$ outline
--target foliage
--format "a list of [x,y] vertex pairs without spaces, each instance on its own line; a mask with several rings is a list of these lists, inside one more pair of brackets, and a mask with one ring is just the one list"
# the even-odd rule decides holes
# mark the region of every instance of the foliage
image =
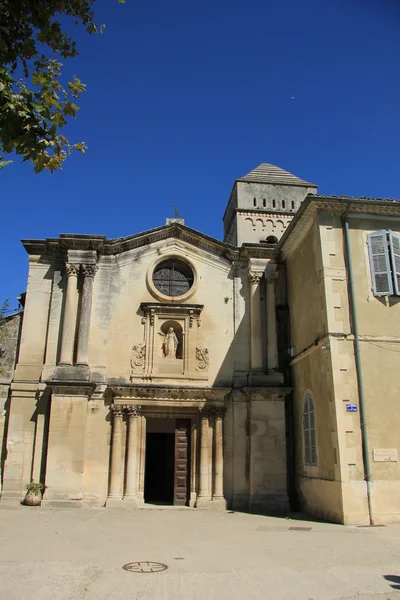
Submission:
[[[83,25],[89,34],[101,32],[104,26],[96,26],[92,6],[96,0],[0,0],[0,149],[9,154],[14,152],[33,164],[36,173],[46,169],[52,172],[61,168],[65,159],[74,149],[84,154],[86,149],[85,142],[71,144],[61,132],[69,117],[75,117],[79,107],[76,103],[86,86],[75,76],[65,85],[61,83],[62,65],[59,59],[75,58],[78,54],[76,42],[63,28],[66,16],[72,18],[75,25]],[[126,0],[117,0],[122,4]]]
[[6,325],[5,325],[7,321],[5,316],[9,309],[10,304],[8,298],[0,308],[0,375],[2,376],[4,373],[4,368],[5,368],[3,364],[1,364],[1,360],[5,355],[6,351],[5,346],[7,339],[8,331]]
[[0,170],[4,168],[6,166],[12,162],[11,160],[3,160],[3,156],[0,156]]
[[25,486],[27,491],[27,494],[32,494],[37,495],[44,489],[44,485],[42,483],[33,481],[31,482]]
[[[3,326],[6,321],[6,320],[5,316],[9,309],[10,304],[8,299],[6,299],[0,309],[0,349],[2,345],[2,344],[5,340],[6,332],[4,327]],[[0,356],[1,354],[1,349],[0,351]]]
[[8,311],[9,311],[10,303],[8,299],[6,299],[3,303],[3,304],[0,308],[0,326],[1,326],[5,319],[5,316]]

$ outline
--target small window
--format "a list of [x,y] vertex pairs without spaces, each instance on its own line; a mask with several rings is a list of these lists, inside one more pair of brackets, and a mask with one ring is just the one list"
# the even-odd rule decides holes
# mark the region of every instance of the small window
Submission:
[[295,207],[295,202],[293,201],[292,200],[291,205],[292,209],[296,208]]
[[375,296],[381,296],[400,295],[400,236],[392,231],[388,230],[380,230],[367,235],[367,240],[369,253],[373,292]]
[[254,198],[253,201],[253,205],[255,208],[257,203],[256,202],[256,198]]
[[286,205],[286,204],[285,200],[282,200],[282,208],[285,209]]
[[312,466],[317,465],[316,436],[315,421],[315,412],[313,400],[309,394],[307,394],[304,401],[303,420],[303,430],[304,452],[304,462],[306,466]]
[[264,197],[263,202],[263,206],[265,209],[266,205],[266,200]]
[[276,201],[277,200],[273,199],[272,204],[273,208],[276,208]]
[[268,236],[265,241],[269,244],[276,244],[278,241],[278,239],[274,236]]

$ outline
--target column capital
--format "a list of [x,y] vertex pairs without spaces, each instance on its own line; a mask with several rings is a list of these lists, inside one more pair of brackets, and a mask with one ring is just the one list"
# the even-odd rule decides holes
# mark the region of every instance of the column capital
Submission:
[[72,276],[78,277],[80,266],[79,264],[71,263],[66,263],[65,266],[65,271],[68,278]]
[[123,417],[124,407],[125,406],[112,404],[111,406],[110,404],[110,410],[114,417]]
[[93,264],[82,264],[82,272],[85,278],[94,278],[95,275],[98,269],[97,265]]
[[278,278],[278,273],[276,272],[272,272],[274,273],[266,273],[266,277],[267,283],[274,285],[277,282]]
[[262,272],[254,271],[249,271],[248,274],[248,278],[250,283],[253,284],[258,284],[260,281],[263,275],[263,273]]
[[124,409],[130,418],[136,418],[140,416],[141,416],[141,411],[142,407],[138,405],[124,405]]
[[215,413],[215,407],[213,406],[205,406],[199,409],[200,417],[203,418],[209,418],[209,417],[214,415]]
[[224,415],[227,409],[223,406],[203,406],[205,407],[199,409],[200,415],[200,416],[205,418],[208,417],[223,418]]
[[215,407],[215,416],[217,419],[220,418],[224,418],[226,411],[226,407],[222,406],[217,406],[219,407]]

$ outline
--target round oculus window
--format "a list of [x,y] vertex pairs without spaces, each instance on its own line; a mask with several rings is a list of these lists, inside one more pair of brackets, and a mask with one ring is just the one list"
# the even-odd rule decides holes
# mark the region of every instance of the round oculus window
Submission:
[[153,272],[152,280],[155,287],[161,294],[171,297],[178,297],[187,293],[193,285],[194,279],[194,275],[192,270],[187,264],[182,261],[174,259],[170,259],[162,262],[157,265]]

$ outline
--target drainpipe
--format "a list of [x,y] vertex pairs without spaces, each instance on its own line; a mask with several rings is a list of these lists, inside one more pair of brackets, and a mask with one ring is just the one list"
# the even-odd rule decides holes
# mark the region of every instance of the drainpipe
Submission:
[[370,526],[374,526],[374,517],[372,499],[372,487],[369,454],[366,418],[365,401],[360,352],[359,336],[354,284],[353,271],[350,243],[348,217],[349,203],[345,212],[342,216],[342,222],[345,244],[345,262],[347,273],[349,294],[350,316],[350,325],[354,338],[354,351],[358,391],[360,419],[361,427],[362,451],[365,480],[367,485],[367,497]]

